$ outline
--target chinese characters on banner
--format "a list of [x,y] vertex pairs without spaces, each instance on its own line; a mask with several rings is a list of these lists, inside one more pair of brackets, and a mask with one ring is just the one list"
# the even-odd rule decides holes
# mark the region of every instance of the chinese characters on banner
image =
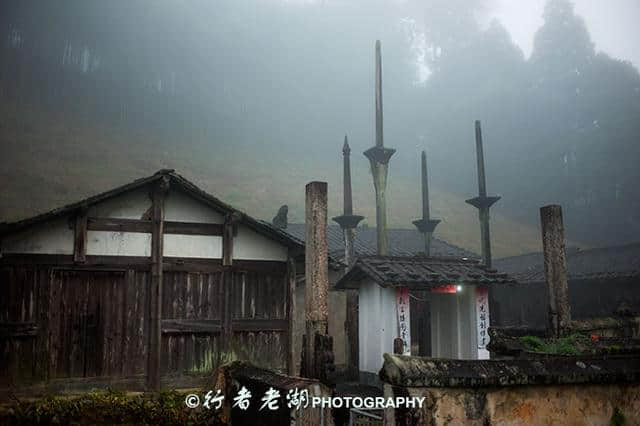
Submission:
[[408,287],[398,287],[396,290],[396,305],[398,324],[398,337],[402,338],[403,346],[403,355],[410,355],[411,344],[410,329],[410,304]]
[[489,312],[488,287],[480,287],[476,287],[476,317],[478,349],[478,359],[489,359],[489,351],[485,348],[489,342],[488,330],[490,323]]

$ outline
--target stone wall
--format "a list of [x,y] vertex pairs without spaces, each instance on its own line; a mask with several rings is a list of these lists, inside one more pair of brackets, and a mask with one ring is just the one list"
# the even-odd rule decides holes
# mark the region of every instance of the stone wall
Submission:
[[547,385],[535,385],[483,388],[452,388],[418,387],[400,388],[385,384],[385,394],[396,396],[415,396],[426,397],[422,409],[398,410],[389,409],[385,414],[385,425],[476,425],[480,426],[491,425],[611,425],[614,417],[625,420],[625,425],[640,425],[640,385],[636,384]]
[[492,360],[452,360],[384,354],[385,364],[379,374],[384,384],[384,393],[387,398],[408,397],[425,397],[421,408],[387,408],[384,415],[386,425],[538,425],[640,425],[640,356],[560,357],[541,359]]

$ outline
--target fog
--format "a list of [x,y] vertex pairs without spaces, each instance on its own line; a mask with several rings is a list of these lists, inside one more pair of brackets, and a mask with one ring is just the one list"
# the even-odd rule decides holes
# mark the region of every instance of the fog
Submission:
[[632,0],[548,0],[219,0],[111,2],[68,0],[62,2],[8,1],[1,5],[0,97],[3,111],[0,123],[2,170],[0,220],[15,220],[169,166],[204,185],[209,192],[269,220],[281,204],[290,204],[291,221],[302,221],[303,184],[312,179],[329,181],[333,213],[340,213],[342,139],[347,133],[353,150],[354,209],[365,214],[370,225],[375,225],[373,187],[363,151],[374,144],[374,43],[382,41],[385,145],[399,150],[390,163],[390,220],[392,226],[410,227],[419,210],[418,164],[420,150],[427,149],[435,212],[444,220],[442,235],[461,245],[477,240],[477,213],[462,201],[477,194],[473,122],[482,119],[489,191],[504,197],[494,210],[504,255],[532,248],[521,241],[537,228],[539,206],[553,202],[564,206],[568,239],[588,247],[640,241],[640,143],[640,81],[639,2]]
[[[614,57],[631,61],[637,67],[640,62],[640,44],[636,41],[640,36],[637,24],[637,20],[640,15],[640,2],[633,0],[618,0],[606,2],[598,0],[575,0],[574,4],[576,13],[584,19],[597,50],[603,51]],[[532,51],[535,32],[543,23],[542,14],[546,0],[511,1],[507,0],[495,0],[487,16],[500,20],[508,30],[512,38],[528,57]]]

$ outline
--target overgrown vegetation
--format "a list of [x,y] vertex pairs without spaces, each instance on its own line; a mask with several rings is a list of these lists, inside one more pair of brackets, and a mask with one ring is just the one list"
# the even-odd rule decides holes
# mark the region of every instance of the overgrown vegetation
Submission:
[[611,426],[623,426],[626,424],[626,420],[624,414],[620,411],[618,407],[615,407],[611,419],[611,423],[610,421]]
[[101,424],[155,425],[176,425],[180,424],[203,425],[213,425],[222,424],[218,416],[218,411],[199,408],[193,410],[185,406],[185,395],[173,391],[150,394],[139,394],[133,395],[110,390],[106,392],[93,392],[77,397],[48,397],[32,402],[24,402],[18,401],[7,409],[4,415],[0,415],[0,423],[12,425],[52,425],[71,424],[78,425]]
[[530,351],[558,355],[578,355],[590,349],[590,344],[591,342],[588,336],[576,333],[565,337],[554,339],[545,339],[535,336],[524,336],[520,338],[520,341],[525,348]]

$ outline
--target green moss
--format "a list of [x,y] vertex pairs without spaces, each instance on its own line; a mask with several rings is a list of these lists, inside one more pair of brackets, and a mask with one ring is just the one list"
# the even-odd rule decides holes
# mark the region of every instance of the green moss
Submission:
[[604,351],[608,353],[614,353],[621,352],[623,348],[621,347],[623,346],[612,344],[614,345],[608,345],[603,348]]
[[536,336],[524,336],[520,338],[520,341],[526,349],[533,351],[542,351],[545,345],[544,341],[540,338]]
[[587,336],[580,334],[574,334],[569,336],[556,339],[545,339],[535,336],[524,336],[520,338],[520,341],[526,350],[550,354],[563,355],[577,355],[586,352],[588,349],[590,341]]
[[623,426],[626,424],[626,420],[624,414],[620,411],[618,407],[615,407],[610,422],[611,426]]
[[156,425],[191,424],[195,425],[206,424],[222,424],[216,416],[220,413],[215,410],[187,408],[185,402],[185,396],[174,391],[147,394],[129,395],[114,391],[94,392],[77,397],[70,398],[58,397],[47,397],[34,402],[17,402],[7,410],[5,419],[0,416],[0,423],[6,423],[10,425],[42,425],[75,424],[81,425],[96,424],[129,424]]

